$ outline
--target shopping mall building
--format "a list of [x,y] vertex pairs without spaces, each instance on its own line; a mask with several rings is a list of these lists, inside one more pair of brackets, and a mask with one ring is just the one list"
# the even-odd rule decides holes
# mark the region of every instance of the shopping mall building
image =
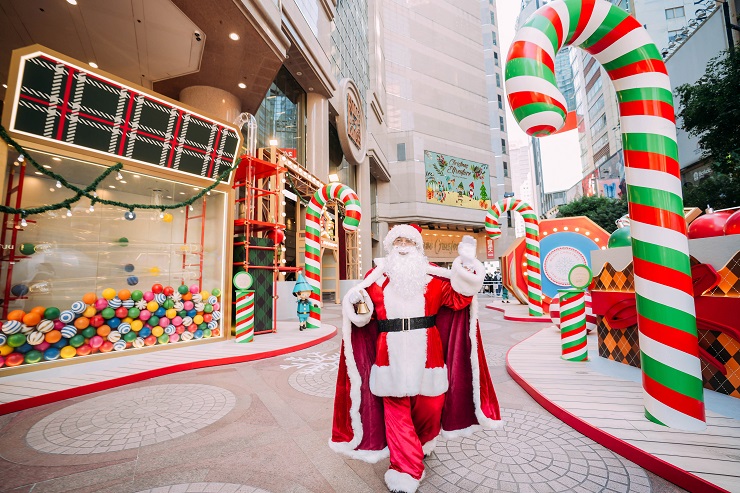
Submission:
[[[424,2],[313,0],[61,0],[34,2],[12,0],[0,6],[0,80],[6,125],[23,120],[24,111],[39,119],[39,137],[20,140],[39,163],[84,188],[106,167],[120,160],[124,165],[119,181],[97,188],[100,197],[125,203],[176,204],[206,187],[205,166],[198,176],[170,175],[134,160],[101,158],[78,141],[105,124],[118,125],[118,117],[101,106],[79,122],[76,137],[73,129],[58,130],[67,142],[52,143],[40,134],[58,132],[47,111],[58,98],[19,83],[21,55],[47,50],[72,69],[78,85],[82,71],[89,81],[112,81],[112,91],[137,91],[166,114],[188,111],[214,129],[221,124],[242,135],[234,160],[247,151],[275,167],[271,176],[238,172],[196,203],[172,211],[136,211],[140,218],[152,219],[146,237],[155,242],[139,252],[152,260],[135,262],[115,249],[120,224],[134,248],[142,228],[121,221],[120,210],[90,201],[70,206],[67,216],[80,225],[65,237],[64,209],[29,218],[30,228],[20,227],[21,215],[5,218],[6,227],[15,222],[14,241],[27,246],[28,272],[19,261],[14,270],[3,267],[4,313],[22,306],[28,286],[32,294],[47,294],[56,278],[55,292],[68,302],[79,298],[82,293],[65,294],[58,277],[76,273],[70,263],[47,269],[38,252],[48,255],[66,249],[109,259],[87,275],[102,290],[105,278],[132,282],[132,268],[142,281],[166,274],[187,281],[188,269],[199,262],[198,282],[229,287],[231,270],[211,278],[203,272],[222,263],[258,267],[249,250],[272,249],[275,255],[262,264],[278,282],[294,280],[296,269],[304,267],[306,207],[316,189],[335,180],[355,190],[363,207],[358,232],[345,235],[340,226],[344,209],[338,202],[322,220],[323,227],[338,226],[322,238],[324,293],[339,290],[340,280],[359,279],[372,265],[372,258],[382,256],[382,238],[395,223],[421,224],[428,258],[443,265],[456,257],[456,246],[464,233],[477,237],[479,259],[495,259],[506,247],[506,233],[493,250],[484,233],[484,217],[491,203],[504,194],[500,148],[494,155],[492,134],[481,19],[488,17],[494,2]],[[4,168],[5,205],[42,206],[61,196],[52,179],[28,168],[14,148],[2,146],[0,161]],[[272,196],[266,203],[251,202],[238,184],[257,176],[256,188]],[[79,89],[82,112],[91,107],[91,91]],[[79,246],[91,234],[99,236],[99,246]],[[156,260],[157,253],[174,251],[176,260]],[[169,126],[158,140],[153,130],[148,143],[153,144],[171,134]],[[51,81],[55,70],[41,59],[37,67],[46,67]],[[15,265],[23,256],[18,252],[4,264]],[[282,240],[282,245],[260,242],[261,237]],[[502,76],[496,51],[494,74]],[[189,264],[185,252],[201,258]],[[20,188],[18,170],[27,168]],[[192,240],[197,217],[199,241]],[[143,146],[148,141],[140,135],[136,145]],[[184,228],[185,236],[168,231]],[[201,252],[221,252],[211,258]]]

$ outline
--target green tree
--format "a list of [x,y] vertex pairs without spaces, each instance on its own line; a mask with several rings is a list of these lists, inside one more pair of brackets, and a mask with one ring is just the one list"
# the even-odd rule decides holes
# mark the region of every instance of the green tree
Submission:
[[718,173],[714,173],[698,182],[696,185],[686,184],[683,189],[684,201],[684,207],[697,207],[703,210],[709,206],[716,210],[734,207],[740,205],[740,179],[731,179],[729,176]]
[[485,200],[489,200],[489,196],[488,196],[486,188],[484,183],[481,183],[480,192],[480,200],[487,201]]
[[613,199],[601,196],[588,196],[579,199],[559,207],[558,217],[565,217],[586,216],[610,233],[617,229],[615,221],[627,213],[628,210],[627,201],[623,199]]
[[740,132],[738,132],[740,117],[740,48],[736,48],[710,60],[704,75],[694,84],[685,84],[675,88],[676,98],[681,109],[678,115],[683,121],[681,127],[691,135],[699,138],[699,144],[704,156],[712,160],[715,171],[729,175],[735,180],[740,180]]

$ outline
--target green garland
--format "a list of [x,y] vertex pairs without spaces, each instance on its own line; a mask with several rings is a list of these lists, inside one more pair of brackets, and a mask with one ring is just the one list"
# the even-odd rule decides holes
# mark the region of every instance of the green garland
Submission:
[[83,197],[89,198],[93,207],[97,203],[120,207],[132,212],[136,209],[142,209],[171,210],[189,206],[207,194],[227,177],[236,167],[229,167],[219,174],[215,182],[203,189],[196,195],[185,201],[169,205],[158,205],[131,203],[127,203],[99,198],[95,192],[98,185],[113,172],[118,172],[123,168],[123,164],[119,162],[105,170],[102,174],[86,187],[82,189],[70,183],[62,176],[39,165],[26,150],[9,136],[4,127],[0,124],[0,137],[9,145],[15,148],[23,159],[31,164],[41,173],[57,181],[66,188],[75,192],[74,196],[58,203],[32,208],[16,208],[0,205],[0,212],[12,214],[19,214],[24,218],[28,215],[40,214],[49,211],[64,209],[71,209],[71,205],[77,202]]

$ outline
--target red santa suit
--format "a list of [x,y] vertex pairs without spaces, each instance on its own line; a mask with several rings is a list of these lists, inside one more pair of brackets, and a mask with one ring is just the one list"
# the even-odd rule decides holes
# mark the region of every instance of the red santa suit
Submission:
[[[423,457],[434,449],[438,435],[450,437],[469,434],[481,427],[492,428],[500,426],[500,413],[482,348],[477,320],[477,302],[475,298],[483,279],[484,267],[478,262],[473,272],[463,269],[458,258],[450,271],[429,264],[425,289],[412,296],[399,292],[389,280],[381,263],[353,290],[362,290],[371,313],[362,316],[355,313],[348,293],[343,304],[343,339],[335,402],[333,430],[330,445],[334,450],[368,462],[376,462],[390,455],[390,466],[384,478],[390,490],[414,493],[423,475]],[[413,235],[406,230],[404,237]]]

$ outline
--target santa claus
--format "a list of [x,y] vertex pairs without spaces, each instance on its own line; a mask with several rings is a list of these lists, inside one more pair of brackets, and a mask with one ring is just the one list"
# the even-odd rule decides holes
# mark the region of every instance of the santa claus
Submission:
[[[486,363],[477,322],[477,302],[475,297],[482,285],[485,273],[483,265],[475,258],[476,240],[466,235],[458,247],[458,256],[450,271],[430,264],[424,254],[421,229],[414,225],[399,225],[391,229],[384,241],[387,257],[375,261],[376,267],[368,273],[364,280],[346,294],[343,300],[343,338],[335,400],[331,447],[338,452],[373,463],[390,456],[390,466],[385,475],[386,484],[392,492],[414,493],[424,475],[424,456],[433,452],[439,434],[446,438],[470,434],[481,427],[494,428],[501,426],[499,407]],[[367,309],[355,310],[364,303]]]

